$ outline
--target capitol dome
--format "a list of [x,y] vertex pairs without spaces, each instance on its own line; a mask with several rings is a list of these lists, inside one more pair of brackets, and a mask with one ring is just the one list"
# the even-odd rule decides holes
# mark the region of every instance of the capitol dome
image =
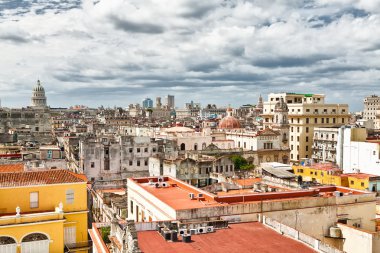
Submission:
[[219,123],[218,128],[221,129],[232,129],[241,128],[241,124],[240,124],[239,120],[232,116],[232,108],[228,108],[227,111],[227,116],[222,119]]
[[40,80],[38,80],[37,83],[33,89],[31,101],[31,106],[37,108],[42,108],[47,107],[45,92],[45,91],[42,85],[41,84]]

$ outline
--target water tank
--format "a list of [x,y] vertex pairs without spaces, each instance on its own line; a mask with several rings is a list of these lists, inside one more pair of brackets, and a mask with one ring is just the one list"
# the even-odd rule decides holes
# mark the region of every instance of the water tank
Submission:
[[333,194],[335,197],[340,197],[341,196],[341,192],[339,191],[334,191]]
[[191,235],[189,234],[185,234],[187,235],[183,235],[182,238],[182,242],[189,243],[191,242]]
[[178,238],[178,234],[176,230],[172,230],[171,233],[171,240],[172,242],[176,242]]
[[335,238],[340,238],[342,237],[342,233],[340,228],[335,226],[334,227],[330,227],[329,231],[330,233],[330,237]]

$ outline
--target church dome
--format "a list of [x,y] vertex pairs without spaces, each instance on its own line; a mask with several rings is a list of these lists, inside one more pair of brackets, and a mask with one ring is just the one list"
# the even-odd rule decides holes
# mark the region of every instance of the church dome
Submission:
[[232,110],[233,109],[229,108],[227,110],[227,116],[222,119],[219,123],[218,128],[221,129],[232,129],[241,128],[241,124],[240,124],[239,120],[232,116]]
[[279,103],[278,101],[275,105],[275,110],[278,111],[288,111],[288,107],[283,98],[281,96]]

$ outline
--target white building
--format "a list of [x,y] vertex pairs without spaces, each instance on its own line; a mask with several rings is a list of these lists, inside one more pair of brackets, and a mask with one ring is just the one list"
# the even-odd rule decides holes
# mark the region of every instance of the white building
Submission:
[[365,136],[363,141],[363,132],[366,133],[365,129],[361,128],[341,128],[339,131],[338,145],[337,156],[337,162],[343,170],[344,173],[349,173],[358,172],[376,175],[380,175],[380,143],[365,142]]

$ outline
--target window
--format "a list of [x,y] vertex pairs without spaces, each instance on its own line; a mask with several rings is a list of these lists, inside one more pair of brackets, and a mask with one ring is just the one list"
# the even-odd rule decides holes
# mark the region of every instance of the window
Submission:
[[306,142],[308,142],[309,141],[309,137],[307,135],[306,137]]
[[333,124],[337,123],[336,122],[336,118],[333,118]]
[[140,161],[138,159],[137,164],[137,166],[140,166]]
[[297,119],[297,123],[300,123],[300,119],[298,117]]
[[131,209],[130,207],[131,213],[132,215],[133,213],[134,208],[133,204],[134,204],[132,200],[130,201],[130,205]]
[[309,149],[307,145],[306,147],[306,151],[310,150]]
[[300,132],[300,128],[298,126],[297,128],[297,133],[299,133]]
[[69,188],[66,192],[66,204],[73,204],[74,202],[74,190],[70,189]]
[[332,139],[334,139],[334,134],[332,134]]
[[364,182],[361,182],[361,187],[364,187]]
[[326,118],[326,123],[329,124],[329,118]]
[[309,127],[306,127],[306,133],[309,133]]
[[148,148],[147,147],[145,148],[144,149],[145,154],[147,151],[148,153]]
[[31,192],[30,195],[30,208],[38,208],[39,204],[39,193],[37,192]]
[[137,148],[137,153],[140,153],[140,148]]
[[301,137],[297,136],[297,140],[299,143],[300,138]]
[[322,122],[321,121],[322,125],[324,122],[324,118],[321,118]]
[[[299,151],[299,145],[297,145],[297,151]],[[298,158],[297,157],[297,159],[298,159]]]
[[345,123],[345,119],[343,117],[342,119],[342,123]]
[[354,183],[353,179],[352,181],[351,179],[350,184],[353,185]]
[[149,165],[148,164],[148,160],[145,160],[144,163],[145,166]]
[[129,162],[130,167],[131,166],[133,165],[133,161],[131,159]]
[[95,167],[95,163],[93,162],[91,162],[90,165],[91,168],[94,168]]
[[133,152],[133,148],[129,148],[129,153],[132,153]]
[[309,124],[309,118],[306,118],[306,124]]
[[152,150],[152,152],[156,152],[156,149],[155,146]]
[[310,109],[306,109],[306,112],[310,112]]
[[293,141],[293,136],[291,136],[291,141]]
[[318,118],[314,118],[314,122],[315,124],[318,123]]

